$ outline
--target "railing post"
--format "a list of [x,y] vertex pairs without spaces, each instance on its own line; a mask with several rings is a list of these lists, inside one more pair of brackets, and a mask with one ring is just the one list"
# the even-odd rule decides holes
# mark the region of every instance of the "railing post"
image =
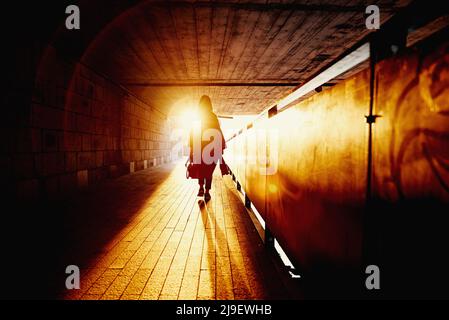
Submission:
[[247,195],[246,193],[245,195],[245,206],[247,209],[251,209],[251,202],[248,196]]
[[273,234],[272,234],[270,229],[269,229],[266,224],[265,228],[264,239],[264,243],[266,248],[270,249],[274,248],[274,238]]

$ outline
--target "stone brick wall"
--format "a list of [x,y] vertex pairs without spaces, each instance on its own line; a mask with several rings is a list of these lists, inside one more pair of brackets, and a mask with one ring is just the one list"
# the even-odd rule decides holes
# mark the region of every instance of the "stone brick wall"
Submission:
[[3,100],[13,109],[6,118],[12,122],[10,130],[6,127],[2,128],[3,140],[0,160],[4,186],[9,186],[9,192],[21,199],[53,198],[111,177],[118,176],[170,161],[170,144],[166,116],[154,108],[94,71],[78,63],[69,63],[59,56],[56,50],[49,46],[37,66],[36,73],[30,72],[32,65],[22,72],[25,79],[11,86],[12,89]]

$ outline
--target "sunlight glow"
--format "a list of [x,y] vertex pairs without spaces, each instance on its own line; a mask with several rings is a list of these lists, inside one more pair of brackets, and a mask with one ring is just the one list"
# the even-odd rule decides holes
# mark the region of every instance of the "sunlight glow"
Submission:
[[271,183],[268,185],[268,189],[270,193],[275,193],[279,190],[278,189],[277,185]]
[[197,126],[201,121],[199,113],[195,110],[188,110],[181,114],[181,118],[189,128],[192,128]]
[[194,125],[199,124],[200,120],[200,116],[198,112],[198,104],[190,99],[181,99],[174,104],[170,112],[170,118],[173,125],[177,129],[182,129],[183,131],[190,132],[191,129],[193,129]]

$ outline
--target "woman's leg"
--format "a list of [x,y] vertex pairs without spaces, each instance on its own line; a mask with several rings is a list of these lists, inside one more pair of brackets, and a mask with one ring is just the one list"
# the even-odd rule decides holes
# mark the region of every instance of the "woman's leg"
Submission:
[[204,198],[205,196],[205,201],[209,201],[211,199],[210,192],[211,187],[212,183],[212,177],[208,178],[206,178],[205,181],[206,186],[205,187],[206,190],[205,191]]
[[204,195],[204,180],[203,178],[199,178],[198,180],[199,186],[199,191],[197,196],[201,196],[200,197]]
[[205,188],[207,192],[211,189],[212,181],[212,177],[208,178],[206,178],[205,181]]

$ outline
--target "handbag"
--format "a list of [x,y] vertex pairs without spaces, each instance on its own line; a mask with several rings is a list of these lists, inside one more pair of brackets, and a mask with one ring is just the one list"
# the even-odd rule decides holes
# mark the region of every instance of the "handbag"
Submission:
[[186,167],[186,178],[189,179],[189,178],[193,179],[197,179],[199,178],[200,170],[200,166],[199,164],[195,164],[190,161],[190,159],[188,159],[185,165]]

